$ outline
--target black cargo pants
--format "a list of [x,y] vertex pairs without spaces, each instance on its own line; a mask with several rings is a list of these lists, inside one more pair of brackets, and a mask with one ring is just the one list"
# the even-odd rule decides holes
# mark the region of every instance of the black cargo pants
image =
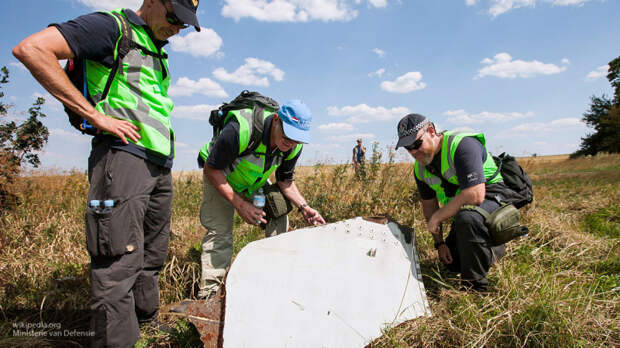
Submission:
[[94,142],[89,161],[89,173],[90,188],[87,201],[113,199],[116,203],[108,213],[88,207],[86,213],[86,243],[91,259],[91,309],[106,315],[94,315],[91,325],[95,333],[92,347],[132,347],[140,335],[138,320],[148,320],[156,317],[159,304],[158,275],[164,264],[168,248],[173,191],[170,169],[159,166],[124,151],[109,148],[107,142]]
[[[452,256],[453,262],[447,265],[448,269],[461,275],[462,284],[466,287],[481,291],[486,291],[488,287],[488,282],[486,275],[493,262],[502,257],[505,251],[505,245],[491,247],[490,237],[490,233],[485,223],[484,217],[479,212],[468,210],[460,210],[454,218],[449,235],[446,239],[446,244],[450,250]],[[490,213],[499,208],[499,204],[492,200],[484,200],[480,207]]]

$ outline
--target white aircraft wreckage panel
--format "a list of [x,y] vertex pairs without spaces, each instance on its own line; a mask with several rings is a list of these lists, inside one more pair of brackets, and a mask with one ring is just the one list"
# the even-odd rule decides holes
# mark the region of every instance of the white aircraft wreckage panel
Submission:
[[424,315],[431,315],[422,280],[416,248],[406,242],[396,223],[379,224],[358,218],[317,227],[306,228],[250,243],[239,252],[226,278],[226,302],[223,347],[363,347],[382,334],[381,329]]

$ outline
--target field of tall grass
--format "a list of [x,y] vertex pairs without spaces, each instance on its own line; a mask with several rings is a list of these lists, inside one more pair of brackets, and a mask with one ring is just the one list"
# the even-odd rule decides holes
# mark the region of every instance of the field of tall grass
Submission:
[[[376,153],[367,166],[365,176],[357,178],[348,165],[319,165],[299,169],[295,181],[310,204],[330,222],[361,216],[388,213],[398,221],[415,229],[423,277],[433,316],[420,318],[384,330],[384,335],[371,343],[372,347],[494,346],[499,347],[605,347],[620,346],[619,314],[620,266],[620,155],[608,155],[570,160],[565,156],[522,158],[520,162],[534,180],[535,203],[523,211],[523,222],[530,227],[529,237],[509,243],[505,257],[490,270],[490,291],[485,294],[458,291],[458,280],[440,264],[423,220],[419,199],[411,172],[412,164],[394,163],[391,157],[382,164]],[[15,309],[66,309],[87,308],[89,299],[89,258],[86,251],[83,220],[88,184],[85,173],[74,172],[65,175],[39,174],[20,178],[17,184],[21,205],[0,215],[0,346],[45,346],[45,339],[11,337],[11,326],[19,312]],[[197,172],[175,173],[171,240],[168,258],[160,279],[162,306],[182,299],[195,297],[200,273],[200,242],[204,233],[198,218],[201,195],[201,174]],[[161,316],[175,326],[170,334],[145,328],[137,347],[192,347],[200,344],[196,330],[185,321]],[[263,237],[262,230],[244,223],[236,215],[234,254],[249,242]],[[292,229],[305,226],[298,212],[290,214]]]

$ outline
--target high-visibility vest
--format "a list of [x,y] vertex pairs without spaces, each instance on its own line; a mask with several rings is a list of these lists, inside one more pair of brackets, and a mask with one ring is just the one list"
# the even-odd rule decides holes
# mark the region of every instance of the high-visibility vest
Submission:
[[[238,157],[234,161],[230,167],[223,170],[228,182],[235,192],[242,194],[249,198],[252,196],[253,192],[264,185],[271,174],[281,165],[283,160],[292,160],[302,149],[302,144],[298,144],[285,159],[280,151],[274,158],[270,166],[266,167],[267,146],[261,141],[256,149],[247,154],[240,156],[248,147],[253,127],[252,128],[253,109],[249,109],[231,110],[226,117],[225,122],[234,117],[239,124],[239,148]],[[216,140],[212,139],[211,141],[203,146],[200,151],[200,155],[205,163]],[[265,110],[263,117],[263,121],[274,112]]]
[[[459,186],[454,159],[456,150],[459,144],[464,137],[472,137],[478,140],[484,147],[485,143],[485,139],[483,133],[465,133],[446,131],[443,135],[441,154],[441,176],[450,183]],[[425,183],[436,192],[437,197],[440,203],[444,205],[461,192],[460,188],[457,189],[453,196],[448,196],[442,186],[442,179],[432,173],[423,165],[417,160],[413,168],[417,179]],[[497,171],[497,167],[491,155],[485,148],[487,154],[485,162],[483,164],[483,172],[487,180],[486,184],[496,183],[504,180],[499,172],[497,176],[492,178]]]
[[[170,84],[170,75],[168,71],[167,55],[163,48],[158,48],[149,36],[144,27],[134,25],[129,21],[133,45],[122,61],[112,81],[107,96],[102,98],[108,77],[114,69],[92,60],[85,60],[88,92],[95,103],[95,109],[102,114],[116,118],[129,121],[138,126],[140,138],[137,142],[127,139],[138,146],[150,150],[167,157],[171,155],[172,143],[174,139],[174,133],[171,127],[170,115],[174,105],[167,92]],[[118,25],[120,34],[115,46],[114,55],[115,62],[119,52],[119,43],[123,32],[121,22],[111,13],[117,13],[126,18],[122,8],[107,12],[114,18]]]

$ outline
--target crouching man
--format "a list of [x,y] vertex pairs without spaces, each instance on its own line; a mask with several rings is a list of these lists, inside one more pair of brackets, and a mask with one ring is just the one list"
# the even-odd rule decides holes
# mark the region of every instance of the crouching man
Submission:
[[207,298],[217,290],[231,261],[233,249],[233,218],[235,210],[246,223],[254,225],[266,224],[265,233],[267,237],[286,232],[288,228],[288,218],[286,214],[276,219],[267,219],[266,213],[261,209],[254,206],[251,200],[254,194],[267,183],[267,179],[274,171],[278,186],[285,197],[298,209],[309,224],[318,225],[325,223],[323,217],[314,209],[309,206],[294,182],[294,170],[304,143],[308,143],[310,139],[311,112],[305,104],[298,100],[291,100],[281,106],[276,113],[264,110],[262,133],[259,138],[261,142],[251,151],[246,151],[253,132],[257,131],[253,125],[253,109],[230,110],[226,116],[224,127],[217,137],[201,149],[198,161],[203,167],[203,201],[200,211],[201,224],[208,230],[202,242],[201,266],[202,264],[199,298]]
[[[505,245],[491,246],[491,237],[483,216],[477,211],[462,209],[464,205],[478,206],[490,213],[500,207],[497,198],[502,199],[501,194],[494,193],[491,195],[488,189],[491,184],[494,192],[505,192],[509,197],[511,190],[503,184],[502,174],[497,173],[497,167],[492,157],[486,149],[484,135],[480,133],[460,133],[449,131],[438,133],[434,125],[424,116],[417,114],[409,114],[400,120],[397,129],[399,138],[396,148],[404,147],[415,160],[414,172],[428,229],[432,235],[440,260],[453,272],[460,273],[463,287],[485,292],[488,286],[487,273],[492,263],[500,258],[505,252]],[[449,235],[443,240],[442,222],[454,217]]]

